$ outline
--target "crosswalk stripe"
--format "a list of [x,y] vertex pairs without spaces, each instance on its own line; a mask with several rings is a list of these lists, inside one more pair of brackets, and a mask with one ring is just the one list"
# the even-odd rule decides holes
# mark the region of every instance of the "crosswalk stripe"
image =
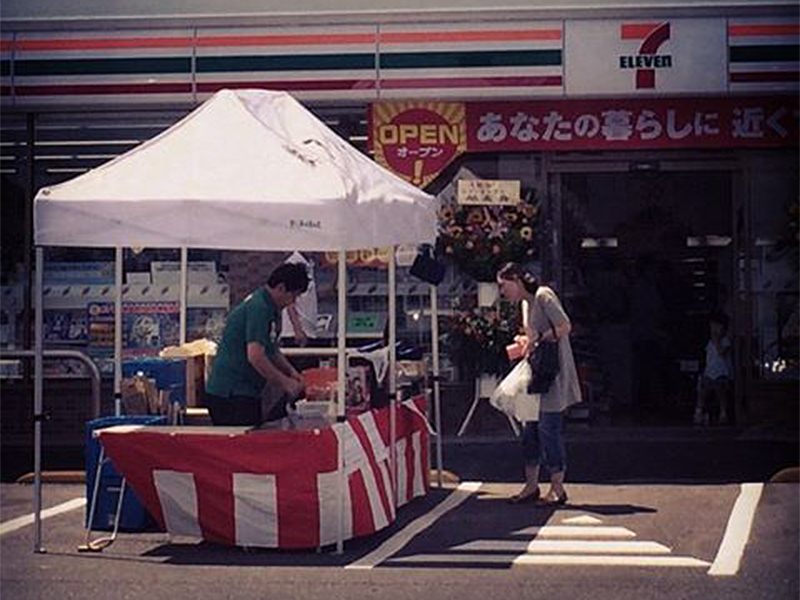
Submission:
[[596,525],[601,523],[602,521],[598,518],[587,515],[580,515],[575,517],[566,518],[561,522],[573,525]]
[[522,535],[530,535],[538,538],[547,537],[587,538],[608,537],[629,538],[636,537],[636,533],[624,527],[600,526],[556,526],[546,525],[544,526],[535,526],[529,527],[516,531],[515,534]]
[[708,567],[711,563],[689,556],[674,556],[670,547],[655,541],[630,540],[638,535],[628,528],[598,525],[603,521],[587,515],[581,515],[561,521],[570,525],[549,525],[525,527],[513,532],[513,539],[479,539],[456,545],[441,553],[419,554],[389,558],[384,563],[418,567],[451,565],[455,567],[482,568],[518,566],[553,565],[576,566],[681,567]]
[[603,555],[581,555],[559,554],[544,555],[526,554],[516,557],[513,562],[514,566],[543,565],[572,565],[595,566],[631,566],[654,567],[707,567],[710,563],[692,557],[672,556],[659,556]]
[[652,554],[667,554],[671,552],[670,548],[660,543],[648,541],[607,541],[555,540],[536,540],[531,541],[513,540],[479,540],[459,545],[451,548],[455,551],[471,551],[486,552],[490,551],[505,552],[542,553],[546,552],[563,553],[586,553],[597,554],[601,553]]
[[403,563],[426,564],[452,564],[475,565],[491,564],[496,565],[502,564],[516,566],[553,565],[611,566],[672,567],[708,567],[710,563],[691,557],[671,556],[635,555],[591,555],[569,554],[530,554],[520,555],[498,554],[419,554],[389,559],[385,564]]
[[514,554],[454,554],[420,554],[398,557],[390,559],[385,563],[429,563],[476,564],[476,565],[489,563],[511,565],[518,555]]

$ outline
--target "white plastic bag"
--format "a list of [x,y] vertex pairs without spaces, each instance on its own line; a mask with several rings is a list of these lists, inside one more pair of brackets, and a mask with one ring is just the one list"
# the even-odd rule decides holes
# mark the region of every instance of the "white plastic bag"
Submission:
[[527,390],[532,374],[528,360],[521,360],[517,364],[499,384],[490,398],[490,404],[495,408],[521,422],[538,421],[540,406],[540,394],[530,394]]

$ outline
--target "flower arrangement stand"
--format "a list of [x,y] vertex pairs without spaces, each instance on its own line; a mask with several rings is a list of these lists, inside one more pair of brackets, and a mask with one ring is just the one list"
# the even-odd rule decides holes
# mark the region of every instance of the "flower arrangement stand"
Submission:
[[478,306],[483,307],[489,307],[494,306],[499,296],[499,291],[498,284],[494,282],[478,282],[477,286],[478,296]]
[[[474,396],[471,406],[458,431],[457,437],[461,437],[465,433],[466,429],[472,418],[480,400],[484,398],[488,399],[498,384],[498,379],[496,376],[483,374],[475,378]],[[518,437],[520,433],[516,422],[511,416],[507,415],[506,416],[513,432]]]

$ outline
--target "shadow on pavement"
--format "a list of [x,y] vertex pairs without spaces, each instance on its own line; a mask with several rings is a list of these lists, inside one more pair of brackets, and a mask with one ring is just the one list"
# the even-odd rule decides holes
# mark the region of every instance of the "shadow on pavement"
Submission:
[[335,544],[316,549],[289,549],[245,548],[206,542],[177,543],[169,542],[154,547],[139,555],[152,559],[160,559],[161,564],[241,566],[344,566],[369,553],[417,518],[429,512],[453,491],[446,488],[440,489],[431,487],[426,497],[416,499],[400,508],[397,513],[397,519],[393,524],[374,534],[346,541],[342,554],[337,554]]
[[586,512],[604,515],[625,515],[641,513],[657,513],[657,509],[651,507],[628,504],[574,504],[569,502],[564,505],[561,508]]

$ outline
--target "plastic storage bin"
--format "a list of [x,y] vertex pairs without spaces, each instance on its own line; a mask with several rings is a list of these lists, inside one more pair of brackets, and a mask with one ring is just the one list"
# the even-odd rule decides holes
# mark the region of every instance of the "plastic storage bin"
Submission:
[[144,358],[127,359],[122,362],[122,377],[132,377],[140,373],[147,377],[155,380],[156,388],[160,391],[170,391],[170,403],[178,401],[184,408],[187,404],[186,400],[187,388],[186,374],[187,370],[185,358],[142,357]]
[[[101,447],[99,440],[93,437],[93,432],[98,429],[119,425],[166,425],[168,419],[164,416],[128,415],[126,416],[100,418],[86,423],[85,455],[86,473],[86,496],[87,500],[85,522],[88,528],[94,484]],[[122,477],[116,470],[110,461],[105,461],[100,476],[100,482],[91,529],[109,531],[113,529],[119,495],[121,489]],[[156,523],[135,495],[130,487],[126,485],[119,525],[121,531],[142,531],[154,527]]]

